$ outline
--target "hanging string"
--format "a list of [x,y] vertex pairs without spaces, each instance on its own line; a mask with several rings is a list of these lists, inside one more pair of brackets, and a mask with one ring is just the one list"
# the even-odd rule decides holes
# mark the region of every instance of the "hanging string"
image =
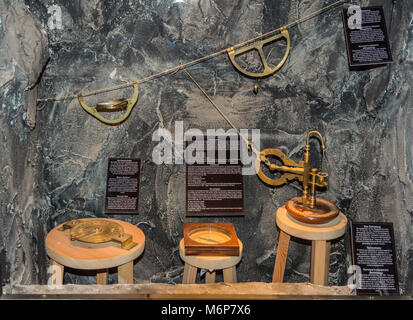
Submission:
[[[141,79],[122,84],[87,92],[82,94],[83,97],[89,96],[112,91],[124,88],[131,86],[135,83],[141,84],[142,83],[147,82],[170,73],[179,71],[181,69],[198,63],[212,58],[221,54],[226,53],[228,49],[226,48],[210,54],[188,62],[179,65],[151,75],[147,77]],[[346,1],[347,0],[339,0],[297,20],[279,28],[270,31],[232,46],[230,47],[235,49],[268,36],[279,31],[281,31],[298,24],[303,22],[333,7]],[[73,94],[69,95],[47,98],[37,99],[37,102],[43,102],[64,100],[76,98],[78,97],[78,94]]]
[[226,115],[222,110],[211,98],[208,94],[193,77],[185,68],[181,68],[199,89],[215,108],[220,114],[227,122],[238,134],[244,141],[247,145],[255,154],[257,158],[259,158],[260,152],[255,148],[253,146],[252,142],[247,140],[243,135],[241,135],[240,131],[232,122]]

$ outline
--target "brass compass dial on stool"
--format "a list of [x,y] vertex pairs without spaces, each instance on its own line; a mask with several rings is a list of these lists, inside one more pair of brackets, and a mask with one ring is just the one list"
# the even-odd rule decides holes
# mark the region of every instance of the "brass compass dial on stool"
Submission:
[[59,230],[63,231],[70,229],[71,241],[78,241],[86,243],[94,244],[107,243],[112,241],[120,245],[122,249],[128,250],[134,247],[136,243],[132,241],[132,236],[125,233],[122,226],[115,222],[99,219],[82,221],[74,219],[64,224]]
[[216,256],[220,255],[231,256],[239,256],[239,244],[233,223],[184,223],[184,237],[185,255],[205,255]]

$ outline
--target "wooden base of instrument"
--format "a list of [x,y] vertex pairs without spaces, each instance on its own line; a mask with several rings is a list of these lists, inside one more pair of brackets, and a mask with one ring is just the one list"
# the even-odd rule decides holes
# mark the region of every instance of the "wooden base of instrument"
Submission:
[[316,198],[315,208],[310,208],[302,204],[302,197],[296,197],[287,201],[285,207],[290,215],[297,220],[305,223],[314,224],[320,224],[325,223],[335,218],[339,213],[339,209],[335,204],[328,200],[321,198]]

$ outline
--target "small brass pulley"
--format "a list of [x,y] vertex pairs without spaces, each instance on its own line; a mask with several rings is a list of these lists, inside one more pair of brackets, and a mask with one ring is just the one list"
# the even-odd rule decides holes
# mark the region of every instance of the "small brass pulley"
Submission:
[[[111,100],[98,103],[96,105],[91,107],[87,105],[81,93],[78,97],[79,102],[83,109],[91,115],[100,121],[106,124],[115,125],[121,123],[128,118],[130,114],[138,99],[139,92],[137,82],[133,82],[134,92],[132,98],[128,99],[123,99]],[[109,119],[102,116],[99,112],[112,112],[125,110],[126,109],[125,113],[117,119]]]
[[[254,43],[253,44],[239,49],[235,49],[232,47],[227,49],[227,52],[230,59],[235,68],[242,73],[248,76],[258,78],[265,77],[273,74],[283,66],[286,61],[290,51],[290,37],[287,29],[282,29],[281,33],[261,41]],[[281,38],[285,38],[287,42],[287,47],[284,55],[282,59],[278,65],[272,68],[268,65],[267,60],[264,54],[263,50],[263,46]],[[250,72],[242,68],[235,60],[236,57],[252,50],[257,50],[260,56],[261,62],[263,66],[263,72],[259,73]]]

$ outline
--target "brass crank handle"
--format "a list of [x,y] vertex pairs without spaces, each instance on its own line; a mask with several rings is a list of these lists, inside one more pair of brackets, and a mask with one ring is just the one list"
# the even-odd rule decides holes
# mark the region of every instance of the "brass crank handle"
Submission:
[[[281,150],[274,148],[269,148],[261,151],[259,157],[257,155],[255,162],[255,169],[258,176],[260,180],[269,185],[274,186],[280,186],[296,178],[300,181],[303,179],[302,174],[304,170],[302,162],[297,164],[294,160],[288,158]],[[275,179],[271,178],[265,175],[261,168],[261,163],[265,163],[271,170],[279,170],[285,173],[279,178]],[[267,158],[271,156],[278,158],[282,162],[283,166],[279,166],[275,165],[271,166],[271,164]]]
[[[257,78],[261,77],[265,77],[273,74],[283,66],[286,61],[290,51],[290,37],[287,29],[282,29],[281,33],[269,38],[250,45],[236,50],[232,47],[227,49],[227,52],[230,59],[235,68],[242,73],[248,76]],[[274,41],[282,37],[287,40],[287,47],[284,56],[279,64],[273,68],[269,66],[266,59],[262,48],[266,44]],[[260,73],[256,73],[245,70],[239,66],[237,62],[235,61],[235,57],[244,53],[251,51],[252,50],[258,50],[264,70]]]
[[[131,99],[126,99],[128,103],[127,108],[125,113],[117,119],[108,119],[99,114],[98,108],[99,110],[98,103],[96,106],[90,107],[85,103],[83,96],[79,93],[78,98],[79,102],[83,109],[91,115],[100,121],[106,124],[115,125],[121,123],[128,118],[132,110],[138,99],[139,91],[137,82],[133,82],[134,91],[133,95]],[[119,103],[117,107],[119,108],[121,103]],[[104,110],[102,111],[107,111],[107,108]]]

